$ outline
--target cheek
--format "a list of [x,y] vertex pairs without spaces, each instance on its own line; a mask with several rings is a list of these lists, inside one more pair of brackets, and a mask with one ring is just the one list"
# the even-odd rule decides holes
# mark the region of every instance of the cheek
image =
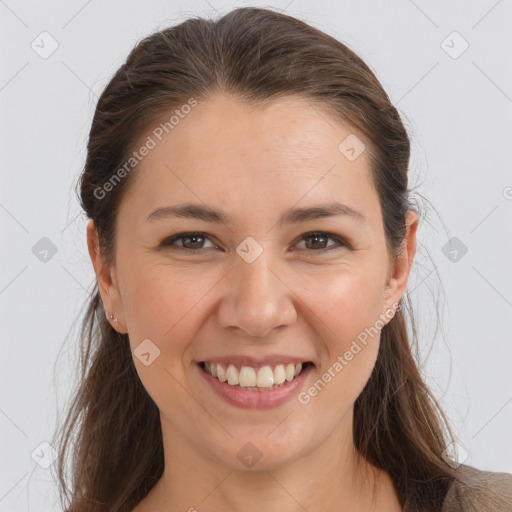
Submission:
[[360,332],[375,325],[381,311],[384,297],[381,274],[361,266],[334,271],[322,277],[322,281],[310,279],[307,288],[303,290],[303,299],[314,311],[323,322],[331,340],[330,346],[337,346],[342,350],[349,338],[357,337]]
[[[207,291],[214,286],[216,279],[210,280],[206,274],[181,271],[170,266],[153,264],[142,264],[138,265],[130,264],[131,274],[126,274],[123,283],[123,304],[129,335],[130,344],[137,373],[144,387],[161,410],[166,410],[169,404],[180,409],[185,417],[193,417],[198,414],[182,387],[182,383],[186,381],[187,364],[191,364],[186,357],[188,347],[199,329],[201,321],[200,315],[205,315],[204,307]],[[145,365],[137,356],[137,347],[147,338],[156,346],[159,353],[149,365]]]
[[132,349],[136,347],[143,339],[150,338],[160,349],[162,358],[160,362],[165,362],[166,367],[178,368],[188,344],[200,327],[206,313],[204,308],[208,301],[208,292],[222,276],[212,272],[206,272],[201,268],[183,270],[176,266],[149,263],[131,266],[132,270],[124,281],[123,303]]
[[[321,333],[325,350],[319,371],[320,377],[328,391],[322,394],[328,403],[349,404],[353,403],[368,380],[374,367],[380,343],[380,315],[383,298],[383,291],[380,277],[373,272],[355,271],[333,275],[321,293],[310,294],[310,304],[319,317],[316,330]],[[319,384],[317,388],[322,388],[323,384]]]

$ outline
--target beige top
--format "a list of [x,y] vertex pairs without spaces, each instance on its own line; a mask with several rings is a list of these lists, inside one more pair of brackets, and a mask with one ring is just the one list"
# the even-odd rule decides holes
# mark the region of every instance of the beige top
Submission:
[[475,468],[469,466],[461,465],[458,470],[464,475],[465,482],[455,482],[451,487],[446,497],[443,505],[442,512],[512,512],[512,474],[504,473],[481,471]]

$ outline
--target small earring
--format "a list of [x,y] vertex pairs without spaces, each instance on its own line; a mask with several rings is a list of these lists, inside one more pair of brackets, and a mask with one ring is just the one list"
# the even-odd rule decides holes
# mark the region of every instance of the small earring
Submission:
[[108,312],[107,314],[107,319],[108,317],[111,321],[112,320],[117,323],[118,321],[116,317],[115,318],[113,314],[108,315]]

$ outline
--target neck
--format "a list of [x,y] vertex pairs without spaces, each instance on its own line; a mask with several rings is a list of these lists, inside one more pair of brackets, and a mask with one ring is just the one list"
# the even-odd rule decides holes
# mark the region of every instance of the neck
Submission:
[[361,457],[355,448],[352,436],[352,417],[348,413],[349,419],[344,419],[338,430],[305,456],[291,459],[278,467],[267,470],[250,469],[244,470],[235,469],[205,455],[203,451],[182,436],[161,416],[164,436],[165,469],[161,478],[151,491],[152,499],[147,500],[155,506],[147,507],[148,511],[170,512],[176,510],[192,512],[229,511],[259,512],[263,510],[270,512],[318,512],[328,510],[348,512],[375,512],[380,511],[393,512],[401,510],[397,494],[389,475],[373,466]]

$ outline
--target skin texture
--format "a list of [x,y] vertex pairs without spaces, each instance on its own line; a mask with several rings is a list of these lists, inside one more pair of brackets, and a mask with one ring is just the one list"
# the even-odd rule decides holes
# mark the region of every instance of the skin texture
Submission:
[[[410,210],[407,215],[407,237],[401,257],[394,263],[387,252],[379,198],[371,181],[367,150],[352,162],[338,150],[338,144],[355,131],[348,125],[331,121],[303,99],[287,96],[258,109],[220,94],[197,105],[139,164],[118,212],[115,263],[107,267],[99,250],[92,220],[87,226],[88,246],[106,310],[119,320],[110,324],[120,332],[128,332],[132,351],[148,337],[162,351],[149,367],[133,356],[141,381],[161,412],[166,467],[162,478],[134,511],[187,510],[296,511],[301,510],[400,511],[399,501],[389,475],[367,464],[355,451],[352,434],[353,405],[373,370],[379,346],[380,332],[306,405],[293,398],[280,406],[265,410],[241,409],[218,398],[200,376],[196,362],[215,356],[277,354],[299,356],[316,364],[301,390],[307,390],[350,346],[359,333],[372,326],[398,302],[404,293],[414,255],[418,216]],[[277,226],[277,220],[288,208],[313,206],[334,201],[346,204],[364,214],[365,223],[348,216],[327,217],[296,224]],[[207,204],[233,218],[229,225],[174,217],[147,222],[146,217],[154,208],[188,202]],[[175,241],[174,248],[200,248],[198,255],[158,246],[167,237],[186,232],[206,233],[203,245],[182,239]],[[250,235],[262,246],[263,253],[252,263],[245,262],[235,250]],[[236,455],[247,442],[254,443],[263,457],[248,469]],[[348,242],[348,248],[331,238],[308,244],[300,237],[315,230],[331,233]]]

